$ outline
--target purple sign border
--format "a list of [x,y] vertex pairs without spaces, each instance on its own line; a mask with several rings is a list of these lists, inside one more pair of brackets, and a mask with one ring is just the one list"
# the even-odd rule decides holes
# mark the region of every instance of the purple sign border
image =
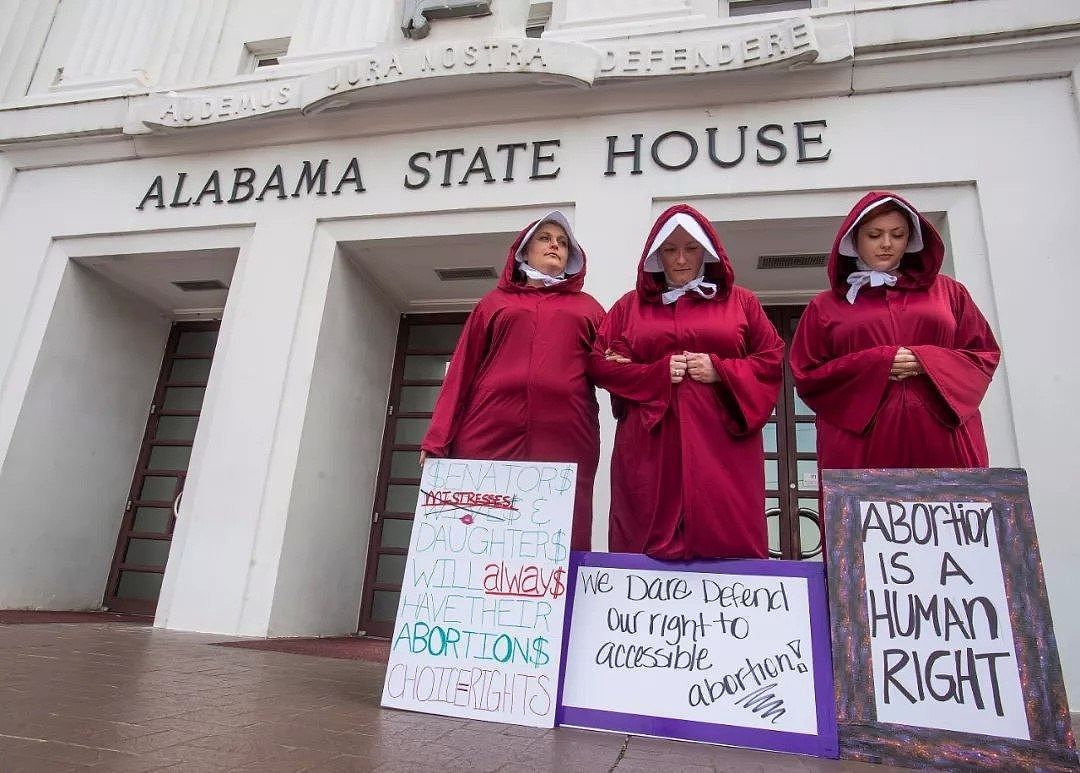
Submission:
[[[555,724],[642,734],[661,737],[832,758],[840,757],[834,696],[827,597],[824,565],[820,563],[770,560],[739,560],[659,561],[640,554],[572,552],[570,558]],[[573,707],[562,703],[572,616],[578,574],[581,567],[594,568],[636,569],[805,578],[808,588],[818,730],[817,734],[804,734]]]

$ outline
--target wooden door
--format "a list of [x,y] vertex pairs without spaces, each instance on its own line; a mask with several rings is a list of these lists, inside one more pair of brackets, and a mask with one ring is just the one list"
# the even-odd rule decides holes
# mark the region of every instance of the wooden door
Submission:
[[104,599],[104,606],[110,610],[150,615],[155,612],[191,453],[192,444],[199,419],[220,322],[176,322],[170,332],[119,534]]

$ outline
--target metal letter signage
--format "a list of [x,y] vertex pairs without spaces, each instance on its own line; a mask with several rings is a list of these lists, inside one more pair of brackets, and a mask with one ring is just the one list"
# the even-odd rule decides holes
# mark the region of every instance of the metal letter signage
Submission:
[[430,33],[430,19],[452,18],[465,16],[474,17],[491,15],[491,0],[404,0],[404,9],[401,28],[404,36],[409,39],[422,39]]

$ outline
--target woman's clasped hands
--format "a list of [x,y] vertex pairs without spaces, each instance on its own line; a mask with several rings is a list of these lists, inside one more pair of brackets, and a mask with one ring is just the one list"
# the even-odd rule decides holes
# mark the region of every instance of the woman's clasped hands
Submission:
[[901,346],[897,351],[894,357],[889,376],[889,380],[896,381],[901,381],[912,376],[921,375],[924,371],[915,354],[908,348]]
[[683,352],[682,354],[672,355],[670,359],[670,376],[673,384],[679,384],[687,377],[700,383],[715,383],[718,379],[718,375],[709,355],[704,353]]
[[[702,383],[714,383],[720,379],[710,357],[704,353],[685,352],[681,354],[673,355],[669,358],[669,373],[672,384],[678,384],[688,377],[695,381]],[[605,351],[604,356],[606,360],[622,364],[627,364],[633,361],[610,348]]]

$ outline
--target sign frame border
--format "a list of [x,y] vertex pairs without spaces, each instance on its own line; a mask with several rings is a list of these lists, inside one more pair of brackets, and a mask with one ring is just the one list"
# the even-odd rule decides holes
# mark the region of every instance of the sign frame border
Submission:
[[[564,725],[747,748],[835,758],[839,757],[828,618],[828,606],[824,563],[769,560],[729,560],[661,561],[638,554],[588,552],[571,552],[556,713],[556,726]],[[564,705],[563,697],[570,635],[579,569],[603,568],[789,577],[807,580],[818,733],[807,734],[592,709]]]
[[[1025,470],[1012,468],[983,469],[902,469],[822,470],[822,494],[834,659],[837,718],[842,758],[909,767],[958,767],[1001,769],[1075,770],[1078,761],[1028,490]],[[1031,741],[877,721],[870,648],[863,549],[859,533],[858,503],[873,498],[912,501],[940,501],[948,499],[1001,504],[993,509],[1006,598]]]

